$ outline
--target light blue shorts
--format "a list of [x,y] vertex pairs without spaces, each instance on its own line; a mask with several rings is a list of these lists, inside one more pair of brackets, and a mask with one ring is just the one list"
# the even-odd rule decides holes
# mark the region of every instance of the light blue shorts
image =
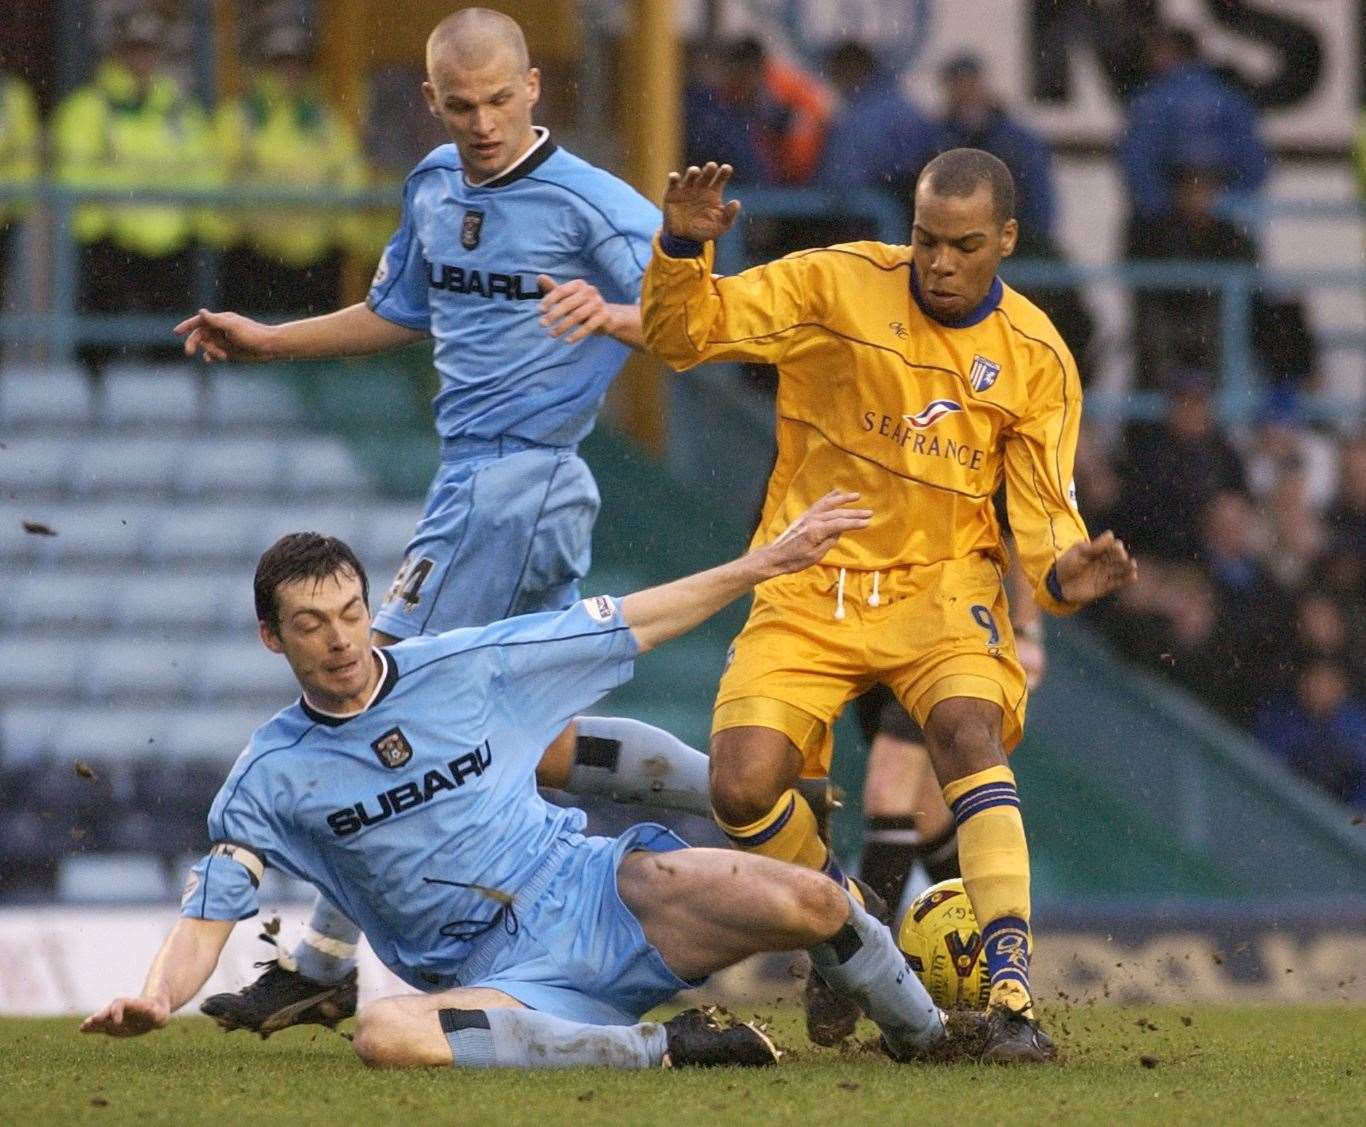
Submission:
[[454,440],[443,444],[443,461],[427,495],[424,510],[399,571],[374,620],[374,628],[399,639],[461,627],[482,626],[515,615],[566,608],[579,599],[579,582],[591,566],[591,534],[601,501],[590,470],[572,447],[547,447],[505,437],[497,440]]
[[698,983],[683,980],[669,969],[659,952],[648,941],[639,922],[622,901],[617,884],[617,869],[624,855],[635,850],[665,852],[688,847],[686,842],[661,825],[647,823],[634,826],[616,838],[574,836],[557,845],[554,853],[516,898],[516,934],[500,930],[478,945],[461,967],[461,985],[497,989],[534,1009],[577,1022],[603,1025],[634,1024],[649,1010]]

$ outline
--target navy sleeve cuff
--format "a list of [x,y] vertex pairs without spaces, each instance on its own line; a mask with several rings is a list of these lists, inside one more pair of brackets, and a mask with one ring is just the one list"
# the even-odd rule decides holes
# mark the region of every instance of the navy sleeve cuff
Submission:
[[672,258],[694,258],[702,255],[704,248],[704,243],[673,235],[666,232],[661,234],[660,245],[666,255]]
[[1068,602],[1063,593],[1060,582],[1058,578],[1055,564],[1050,569],[1046,577],[1045,582],[1047,590],[1058,603],[1067,604]]

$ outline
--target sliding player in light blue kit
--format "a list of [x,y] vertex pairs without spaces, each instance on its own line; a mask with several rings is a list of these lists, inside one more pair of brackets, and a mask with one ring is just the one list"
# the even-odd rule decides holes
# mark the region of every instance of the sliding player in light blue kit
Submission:
[[156,957],[140,996],[117,999],[85,1021],[82,1030],[126,1037],[159,1028],[205,984],[235,923],[258,912],[257,885],[267,864],[318,886],[363,926],[381,960],[421,994],[383,999],[361,1010],[353,1045],[366,1064],[388,1066],[524,1067],[774,1064],[778,1054],[763,1032],[746,1024],[724,1029],[695,1009],[662,1024],[639,1022],[642,1014],[715,971],[757,952],[807,947],[826,984],[850,997],[880,1026],[888,1054],[907,1060],[944,1041],[946,1017],[932,1002],[887,930],[842,888],[812,870],[725,850],[691,849],[661,825],[637,825],[618,838],[584,838],[582,812],[548,805],[536,792],[534,773],[544,745],[573,715],[631,677],[635,656],[683,633],[767,579],[804,569],[822,558],[843,533],[868,527],[869,510],[848,508],[858,495],[831,492],[774,541],[729,564],[618,600],[598,595],[567,609],[372,648],[365,571],[346,544],[311,532],[284,537],[261,558],[254,587],[262,642],[286,657],[303,691],[299,701],[257,730],[210,808],[211,851],[194,868],[178,922]]
[[[628,185],[561,149],[531,119],[541,88],[517,23],[486,9],[466,9],[443,20],[428,39],[426,99],[453,139],[421,161],[404,186],[402,224],[385,251],[366,302],[320,317],[267,327],[232,313],[201,312],[178,326],[189,351],[213,360],[312,358],[367,354],[433,337],[441,383],[434,405],[443,458],[405,560],[374,622],[378,643],[572,605],[590,562],[591,535],[599,504],[597,487],[576,446],[590,432],[608,386],[639,339],[638,293],[660,212]],[[584,716],[555,737],[538,774],[543,785],[709,814],[706,757],[661,730],[633,720]],[[341,911],[319,898],[300,946],[242,991],[211,998],[205,1010],[225,1027],[267,1032],[298,1022],[331,1021],[355,1011],[357,926]]]

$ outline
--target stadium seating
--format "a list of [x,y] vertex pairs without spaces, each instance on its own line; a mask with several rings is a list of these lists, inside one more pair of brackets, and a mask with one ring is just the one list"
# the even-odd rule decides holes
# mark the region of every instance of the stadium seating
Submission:
[[7,577],[0,603],[0,895],[56,895],[63,900],[162,899],[180,882],[174,866],[204,846],[204,811],[253,728],[293,698],[296,689],[286,666],[257,641],[250,580],[259,551],[284,532],[311,527],[351,540],[382,592],[396,566],[417,514],[414,502],[382,499],[344,441],[308,428],[308,412],[292,387],[265,374],[227,366],[112,366],[95,385],[79,370],[12,366],[0,371],[0,568]]

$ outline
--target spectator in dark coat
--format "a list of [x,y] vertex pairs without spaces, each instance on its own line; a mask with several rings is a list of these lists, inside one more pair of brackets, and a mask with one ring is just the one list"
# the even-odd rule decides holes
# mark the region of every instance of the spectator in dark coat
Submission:
[[915,183],[925,164],[936,154],[936,130],[902,90],[896,76],[884,70],[870,50],[858,42],[848,41],[836,46],[827,57],[827,73],[841,100],[829,132],[818,178],[826,187],[860,186],[886,188],[904,199],[913,195]]
[[1366,706],[1351,694],[1348,677],[1342,668],[1331,661],[1315,661],[1300,673],[1293,696],[1279,696],[1259,713],[1256,728],[1257,737],[1289,766],[1342,801],[1366,810]]
[[1175,171],[1187,166],[1218,169],[1222,184],[1231,192],[1251,193],[1262,187],[1268,173],[1269,155],[1260,137],[1255,107],[1248,98],[1202,60],[1194,33],[1180,27],[1165,27],[1153,37],[1149,53],[1151,78],[1130,102],[1126,132],[1121,145],[1120,158],[1137,227],[1173,211]]
[[1158,424],[1136,423],[1127,430],[1118,466],[1122,487],[1114,521],[1119,534],[1136,550],[1167,558],[1191,560],[1198,557],[1203,536],[1203,515],[1209,503],[1221,491],[1244,492],[1246,487],[1241,459],[1217,427],[1210,403],[1210,381],[1203,372],[1182,372],[1176,380],[1166,418]]

